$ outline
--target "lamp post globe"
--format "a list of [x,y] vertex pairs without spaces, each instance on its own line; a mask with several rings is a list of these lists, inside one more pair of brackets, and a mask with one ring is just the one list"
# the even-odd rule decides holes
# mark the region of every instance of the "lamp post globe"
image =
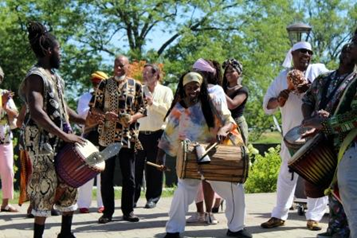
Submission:
[[304,23],[300,22],[296,23],[294,23],[286,27],[287,32],[288,32],[291,45],[293,45],[297,42],[302,41],[308,41],[308,39],[312,29],[312,27]]

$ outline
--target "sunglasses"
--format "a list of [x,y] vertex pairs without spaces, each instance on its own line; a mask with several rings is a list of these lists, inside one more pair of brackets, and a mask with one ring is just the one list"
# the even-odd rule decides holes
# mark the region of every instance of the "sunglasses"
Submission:
[[312,55],[313,55],[313,52],[309,50],[305,49],[298,49],[297,51],[303,54],[309,53],[307,54]]

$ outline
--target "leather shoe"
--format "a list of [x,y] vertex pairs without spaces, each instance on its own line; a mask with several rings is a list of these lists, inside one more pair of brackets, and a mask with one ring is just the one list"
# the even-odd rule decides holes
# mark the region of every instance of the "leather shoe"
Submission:
[[148,209],[155,208],[156,207],[156,203],[155,203],[151,201],[150,201],[148,202],[147,202],[144,208]]
[[273,228],[277,227],[282,226],[284,225],[285,221],[281,219],[273,217],[272,217],[266,222],[261,224],[261,227],[264,228]]
[[57,238],[76,238],[73,233],[67,234],[59,233]]
[[231,237],[240,238],[252,238],[252,234],[250,233],[245,229],[245,228],[241,230],[236,232],[233,232],[229,230],[227,232],[227,236]]
[[163,237],[166,238],[180,238],[180,233],[176,232],[177,233],[165,233],[167,234]]
[[311,220],[307,220],[307,228],[310,230],[314,231],[318,231],[322,229],[322,228],[317,221]]
[[131,222],[138,222],[139,220],[139,218],[132,213],[131,214],[125,215],[123,215],[123,220]]
[[104,215],[103,215],[99,218],[98,223],[103,224],[105,224],[112,221],[112,218],[108,216]]

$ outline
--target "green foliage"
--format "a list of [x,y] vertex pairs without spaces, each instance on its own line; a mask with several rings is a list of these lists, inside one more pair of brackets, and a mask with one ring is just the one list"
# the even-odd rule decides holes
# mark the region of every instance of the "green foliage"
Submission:
[[[79,96],[90,88],[89,76],[94,71],[99,69],[111,75],[114,57],[118,54],[127,54],[131,60],[164,63],[166,75],[163,83],[175,89],[179,76],[190,69],[195,60],[201,57],[216,60],[220,62],[227,58],[235,57],[243,63],[243,84],[249,88],[250,93],[245,112],[249,127],[254,128],[256,140],[263,131],[272,125],[272,119],[265,116],[262,107],[262,100],[267,88],[282,68],[281,64],[290,46],[286,26],[294,22],[300,21],[312,25],[313,33],[310,40],[314,49],[314,62],[325,62],[330,70],[336,68],[341,47],[348,41],[357,25],[356,0],[328,0],[324,1],[308,0],[210,0],[206,1],[196,0],[187,1],[159,0],[114,1],[110,0],[62,0],[0,0],[0,44],[2,48],[0,52],[0,63],[6,75],[2,87],[16,92],[20,81],[25,77],[27,70],[37,62],[28,44],[26,24],[29,20],[36,20],[45,24],[59,40],[62,50],[62,64],[59,72],[66,82],[66,97],[71,107],[75,108]],[[15,101],[19,104],[19,98],[15,97]]]
[[250,158],[253,161],[249,172],[249,176],[245,184],[245,191],[248,193],[255,193],[274,192],[276,191],[277,179],[281,162],[279,154],[280,150],[279,144],[276,148],[269,148],[267,153],[266,151],[264,156],[260,155],[256,149],[256,152],[252,145],[249,146]]

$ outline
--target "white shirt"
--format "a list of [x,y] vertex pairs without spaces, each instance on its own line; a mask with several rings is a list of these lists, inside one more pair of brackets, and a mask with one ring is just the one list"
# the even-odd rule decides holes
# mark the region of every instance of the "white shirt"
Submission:
[[143,90],[144,94],[148,94],[152,95],[153,104],[147,106],[147,116],[137,120],[140,124],[139,131],[158,131],[156,130],[164,129],[166,125],[164,121],[164,118],[167,112],[170,107],[173,100],[173,94],[172,90],[168,87],[162,85],[158,83],[154,89],[154,93],[151,93],[146,85],[143,85]]
[[216,105],[220,105],[222,104],[226,106],[227,108],[227,104],[226,95],[222,87],[219,85],[208,84],[208,91],[211,96],[212,96],[213,102]]
[[91,92],[87,92],[80,96],[80,97],[78,101],[77,109],[77,113],[82,117],[86,117],[90,108],[89,105],[90,99],[91,101],[92,96]]
[[[287,132],[294,127],[301,125],[303,118],[301,110],[303,94],[298,94],[291,92],[288,99],[283,107],[279,107],[281,112],[282,120],[282,130],[284,136]],[[263,104],[263,108],[266,114],[273,114],[278,109],[267,109],[267,106],[270,99],[278,97],[279,93],[283,90],[288,89],[287,78],[287,73],[292,69],[286,69],[281,71],[277,78],[272,82],[266,93],[264,97]],[[307,69],[305,73],[305,77],[311,82],[318,76],[329,71],[324,64],[310,64]],[[281,144],[281,157],[284,159],[290,157],[287,148],[283,141]]]

